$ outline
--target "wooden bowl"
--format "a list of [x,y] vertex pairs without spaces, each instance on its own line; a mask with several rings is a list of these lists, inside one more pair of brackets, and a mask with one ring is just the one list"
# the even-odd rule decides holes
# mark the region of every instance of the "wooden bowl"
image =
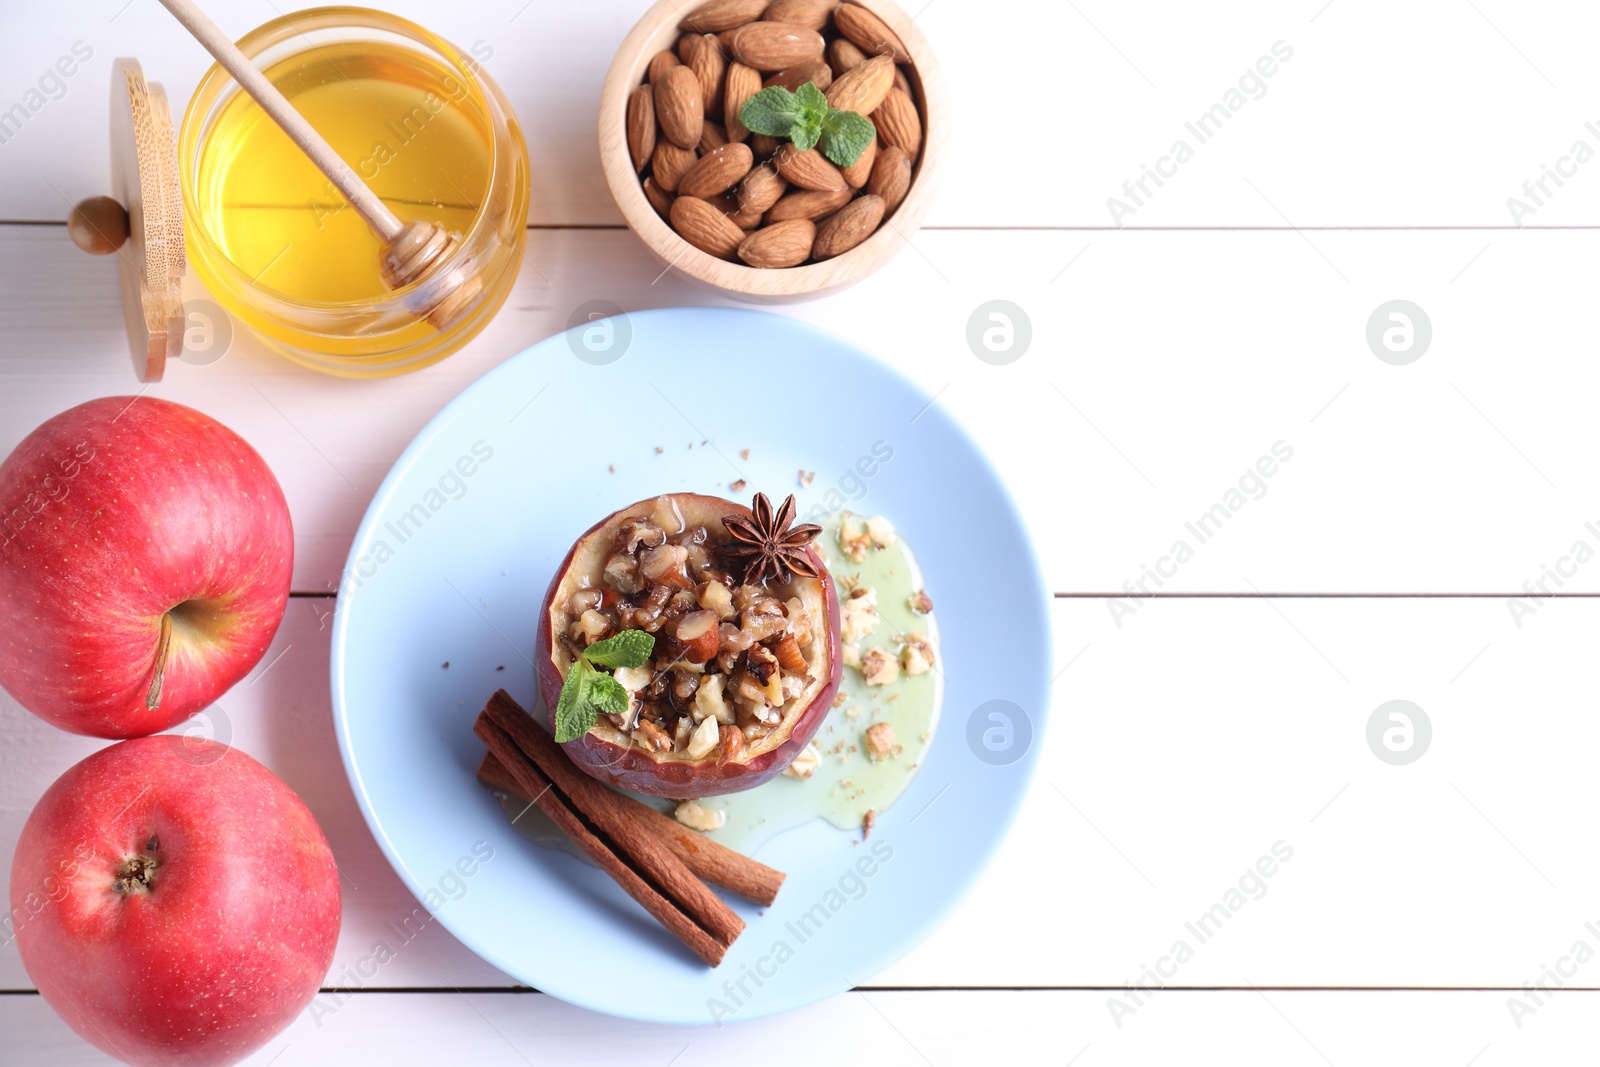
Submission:
[[852,0],[881,17],[900,38],[913,60],[908,75],[924,123],[923,142],[908,193],[897,209],[862,244],[830,260],[789,268],[755,268],[738,261],[723,261],[688,244],[658,215],[647,200],[627,149],[625,123],[627,99],[632,90],[643,82],[650,59],[661,50],[672,48],[680,35],[679,22],[697,6],[700,0],[659,0],[644,15],[622,43],[608,71],[601,93],[598,128],[602,168],[613,199],[630,227],[660,261],[699,282],[752,302],[787,302],[842,289],[877,269],[903,248],[914,235],[932,201],[948,135],[950,112],[942,77],[929,44],[914,23],[892,0]]

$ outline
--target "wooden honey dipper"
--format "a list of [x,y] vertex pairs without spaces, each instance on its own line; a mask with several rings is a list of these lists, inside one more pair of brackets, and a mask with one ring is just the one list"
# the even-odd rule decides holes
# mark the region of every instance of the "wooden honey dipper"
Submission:
[[[459,240],[437,223],[422,221],[402,222],[230,39],[190,0],[159,0],[271,118],[332,183],[383,242],[379,266],[386,286],[396,290],[423,279],[441,265]],[[481,289],[481,280],[458,268],[439,279],[440,283],[429,289],[426,304],[412,309],[440,331],[452,325],[473,302]]]

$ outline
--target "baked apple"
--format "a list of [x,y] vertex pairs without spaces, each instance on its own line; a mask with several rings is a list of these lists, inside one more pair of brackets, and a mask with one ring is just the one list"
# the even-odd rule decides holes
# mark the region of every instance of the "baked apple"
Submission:
[[751,508],[708,495],[678,493],[647,499],[608,516],[579,538],[551,582],[541,613],[536,647],[539,683],[555,730],[557,699],[570,671],[592,669],[579,659],[589,647],[628,631],[644,631],[655,639],[647,658],[637,667],[618,667],[611,676],[627,694],[610,713],[596,714],[588,731],[563,744],[571,759],[593,777],[624,789],[681,800],[751,789],[780,773],[808,744],[831,708],[841,680],[839,606],[835,584],[812,542],[821,530],[809,524],[790,528],[795,513],[792,495],[776,511],[760,493]]

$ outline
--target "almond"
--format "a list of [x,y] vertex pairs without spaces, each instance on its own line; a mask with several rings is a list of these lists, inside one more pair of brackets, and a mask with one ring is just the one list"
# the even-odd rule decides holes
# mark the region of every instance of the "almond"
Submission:
[[915,105],[910,96],[902,90],[893,89],[870,117],[884,145],[900,147],[909,159],[914,161],[919,153],[922,137],[921,122]]
[[647,69],[646,81],[653,86],[659,81],[661,75],[669,68],[680,65],[680,61],[677,55],[672,50],[662,50],[652,58]]
[[735,192],[731,190],[727,192],[703,198],[727,219],[743,230],[750,228],[742,224],[743,220],[740,216],[740,206]]
[[745,176],[738,189],[738,200],[742,209],[764,213],[775,204],[787,189],[787,183],[770,163],[757,166]]
[[808,219],[796,218],[763,227],[748,236],[737,250],[738,257],[753,268],[785,268],[799,265],[809,258],[816,233],[816,225]]
[[849,202],[853,195],[853,190],[846,188],[836,191],[816,191],[802,190],[787,193],[777,201],[764,217],[764,226],[791,219],[801,218],[814,221],[827,217]]
[[857,246],[877,228],[883,219],[885,207],[884,201],[879,197],[869,194],[856,199],[824,222],[818,228],[812,251],[814,258],[824,260],[838,256]]
[[847,184],[856,189],[862,188],[869,180],[876,160],[878,143],[875,135],[858,157],[856,161],[848,167],[841,168],[841,173]]
[[731,39],[735,57],[743,64],[763,72],[780,71],[797,64],[821,58],[824,50],[824,40],[819,32],[801,26],[762,21],[749,23],[735,30]]
[[806,190],[821,191],[835,191],[847,188],[847,184],[839,169],[814,148],[800,152],[791,144],[785,144],[778,149],[773,158],[773,162],[781,176],[792,184]]
[[689,243],[707,254],[724,259],[731,259],[745,238],[745,233],[709,202],[693,197],[681,196],[673,201],[670,211],[671,226]]
[[891,55],[896,63],[909,63],[912,59],[900,39],[881,18],[864,7],[853,3],[843,3],[834,13],[834,22],[839,32],[869,56]]
[[894,86],[894,74],[897,68],[891,58],[879,55],[872,58],[850,70],[833,82],[826,92],[829,106],[836,109],[854,111],[864,116],[869,115],[880,106]]
[[722,764],[736,757],[745,748],[745,740],[743,732],[736,726],[724,723],[719,726],[719,737],[717,749],[717,762]]
[[658,214],[665,219],[669,217],[671,203],[674,198],[673,194],[662,189],[653,177],[646,177],[643,182],[643,188],[647,199]]
[[635,88],[629,96],[626,115],[626,137],[629,153],[636,172],[641,172],[650,159],[655,147],[657,128],[651,86],[642,85]]
[[750,144],[757,159],[770,159],[782,144],[778,139],[767,135],[759,134],[751,134]]
[[732,143],[715,149],[703,156],[681,176],[677,191],[679,195],[706,198],[722,193],[738,183],[751,170],[753,159],[750,149],[742,143]]
[[727,60],[717,39],[712,36],[702,36],[697,39],[699,43],[690,45],[687,65],[695,72],[700,84],[704,110],[707,115],[721,114],[723,103],[723,82],[727,65]]
[[868,56],[847,39],[839,38],[829,44],[825,55],[836,79],[867,60]]
[[670,142],[683,149],[695,149],[701,137],[704,112],[699,80],[689,67],[681,65],[667,69],[654,87],[654,102],[655,112],[662,131]]
[[682,175],[696,162],[696,153],[691,149],[680,148],[668,141],[659,140],[651,159],[651,171],[659,187],[665,191],[675,193]]
[[894,81],[895,87],[900,89],[914,99],[915,97],[911,84],[903,68],[896,66],[894,74]]
[[690,663],[704,663],[716,653],[719,640],[719,618],[714,611],[698,610],[683,614],[675,625],[674,636],[685,648],[684,658]]
[[707,119],[703,124],[701,138],[696,149],[698,154],[704,155],[727,144],[728,140],[724,129],[720,124]]
[[761,18],[767,6],[767,0],[710,0],[694,9],[678,24],[681,30],[703,34],[710,33],[714,34],[733,29]]
[[724,199],[730,204],[725,216],[747,234],[761,227],[763,219],[763,213],[746,209],[739,209],[736,194],[728,194]]
[[765,80],[764,87],[779,85],[794,92],[807,82],[815,84],[820,91],[828,89],[832,81],[832,70],[824,61],[812,60],[787,68],[772,75]]
[[759,72],[736,61],[729,65],[725,80],[724,98],[725,106],[724,115],[728,139],[732,141],[744,141],[750,133],[738,116],[747,100],[762,88],[762,80]]
[[883,199],[885,203],[885,214],[892,214],[900,205],[909,189],[912,170],[911,162],[904,151],[898,147],[890,146],[879,152],[875,161],[866,187],[868,192]]
[[782,22],[800,26],[819,31],[826,29],[839,0],[774,0],[767,7],[762,17],[767,21]]
[[676,45],[676,53],[681,62],[686,65],[689,60],[693,48],[701,35],[694,33],[685,33],[679,39]]

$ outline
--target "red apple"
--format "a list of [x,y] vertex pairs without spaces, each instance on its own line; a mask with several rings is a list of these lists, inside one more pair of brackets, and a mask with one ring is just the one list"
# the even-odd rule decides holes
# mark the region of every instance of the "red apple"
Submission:
[[23,963],[47,1002],[80,1036],[109,1054],[136,1065],[220,1065],[236,1062],[277,1034],[311,1001],[330,965],[341,923],[338,871],[323,834],[306,806],[284,783],[248,755],[217,742],[170,736],[135,739],[107,747],[67,770],[40,799],[21,831],[9,881],[12,920]]
[[[711,496],[678,492],[641,501],[602,520],[579,538],[553,577],[538,619],[536,671],[553,729],[556,700],[574,657],[570,640],[589,601],[608,612],[660,593],[667,603],[659,618],[620,629],[646,629],[657,637],[651,667],[652,681],[673,676],[669,663],[700,664],[709,676],[717,662],[706,654],[726,655],[733,671],[724,673],[725,704],[736,705],[734,693],[746,661],[731,654],[729,628],[747,630],[745,613],[720,622],[721,648],[699,649],[706,617],[718,602],[706,589],[712,582],[740,586],[718,554],[718,543],[728,540],[722,517],[753,514],[746,506]],[[791,674],[802,682],[797,692],[761,709],[779,720],[769,728],[754,725],[742,706],[722,730],[722,742],[741,729],[756,734],[701,755],[677,746],[655,751],[602,715],[588,733],[562,746],[574,763],[597,779],[626,790],[678,799],[719,795],[753,788],[781,773],[808,744],[828,714],[841,681],[840,611],[835,583],[814,545],[803,549],[818,577],[795,575],[786,583],[763,582],[758,593],[784,604],[797,597],[807,620],[805,631],[787,650],[796,670],[774,664],[769,684],[778,688]],[[653,542],[665,547],[676,543],[705,550],[653,579],[644,576],[653,566],[643,558]],[[676,718],[689,718],[696,709],[669,691],[657,703]],[[642,523],[657,531],[641,542]],[[626,576],[607,573],[620,560]],[[745,596],[756,587],[742,587],[734,595]]]
[[214,701],[258,663],[280,624],[290,589],[293,543],[289,512],[282,491],[263,459],[229,428],[188,407],[155,398],[112,397],[91,401],[51,418],[26,437],[0,466],[0,619],[0,684],[27,709],[62,729],[107,738],[140,736],[167,729]]

